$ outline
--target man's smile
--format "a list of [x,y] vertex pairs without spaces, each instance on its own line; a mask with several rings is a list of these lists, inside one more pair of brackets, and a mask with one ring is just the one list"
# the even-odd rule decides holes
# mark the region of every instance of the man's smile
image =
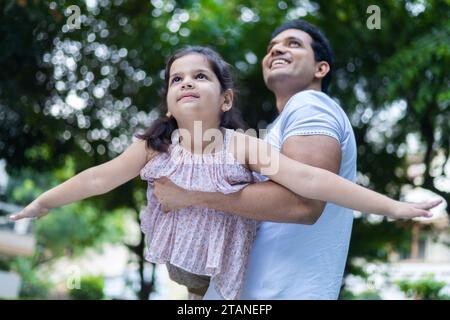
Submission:
[[285,58],[277,57],[272,59],[269,65],[269,69],[273,69],[283,67],[291,63],[291,61],[290,60]]

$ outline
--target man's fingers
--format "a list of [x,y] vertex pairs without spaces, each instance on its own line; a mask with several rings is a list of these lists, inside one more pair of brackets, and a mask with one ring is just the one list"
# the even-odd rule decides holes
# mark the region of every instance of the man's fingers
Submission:
[[156,183],[164,184],[164,183],[168,182],[169,179],[165,176],[163,176],[155,180]]

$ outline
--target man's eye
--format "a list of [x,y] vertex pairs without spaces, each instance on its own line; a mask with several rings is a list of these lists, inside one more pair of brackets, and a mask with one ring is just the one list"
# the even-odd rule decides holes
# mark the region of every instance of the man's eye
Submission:
[[196,77],[198,79],[207,79],[207,78],[203,73],[199,73]]
[[298,47],[301,46],[300,42],[293,40],[292,39],[289,43],[290,46]]

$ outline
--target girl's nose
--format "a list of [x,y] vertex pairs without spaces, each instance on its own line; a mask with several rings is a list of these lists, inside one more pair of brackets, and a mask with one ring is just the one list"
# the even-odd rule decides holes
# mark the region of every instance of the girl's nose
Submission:
[[194,87],[192,82],[190,81],[186,81],[186,82],[182,84],[182,89],[192,89]]

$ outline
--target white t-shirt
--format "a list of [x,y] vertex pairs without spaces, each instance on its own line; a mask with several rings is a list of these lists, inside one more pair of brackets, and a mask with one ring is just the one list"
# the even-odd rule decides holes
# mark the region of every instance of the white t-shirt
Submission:
[[[261,222],[251,250],[241,299],[337,299],[340,291],[352,228],[353,214],[351,209],[344,208],[328,202],[322,214],[314,225],[267,222]],[[336,139],[341,147],[341,162],[339,175],[354,182],[356,178],[356,145],[353,131],[347,116],[340,106],[326,94],[313,90],[307,90],[298,93],[291,98],[274,122],[269,126],[265,140],[280,150],[287,137],[299,135],[326,135]],[[211,284],[204,299],[220,299]]]

